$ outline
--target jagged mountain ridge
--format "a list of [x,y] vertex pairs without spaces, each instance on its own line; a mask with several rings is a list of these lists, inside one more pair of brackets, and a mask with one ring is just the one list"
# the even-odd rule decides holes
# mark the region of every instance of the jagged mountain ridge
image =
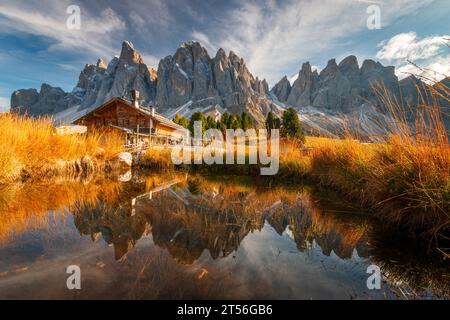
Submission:
[[385,133],[387,124],[392,122],[372,86],[377,83],[383,83],[392,95],[413,108],[417,105],[418,97],[415,85],[422,84],[418,79],[411,77],[398,81],[394,67],[386,67],[372,60],[367,60],[359,67],[356,57],[352,56],[347,57],[338,64],[333,58],[321,72],[314,71],[308,62],[303,64],[295,81],[292,85],[285,76],[269,91],[267,82],[253,76],[242,59],[232,51],[227,55],[223,49],[219,49],[214,57],[210,57],[207,51],[200,43],[193,41],[185,42],[178,48],[173,56],[168,56],[160,60],[157,70],[151,69],[146,65],[141,55],[129,41],[123,41],[120,57],[114,57],[107,66],[101,58],[95,65],[87,64],[81,72],[77,83],[72,92],[65,92],[61,89],[42,84],[40,92],[34,89],[23,89],[13,92],[11,99],[12,109],[35,116],[51,114],[56,120],[66,122],[89,111],[113,97],[123,97],[130,100],[132,89],[140,90],[141,104],[156,106],[157,111],[168,117],[173,117],[177,113],[189,116],[196,111],[208,112],[212,110],[227,111],[231,113],[248,112],[259,126],[263,126],[266,114],[271,111],[279,116],[284,108],[291,106],[297,109],[304,125],[311,134],[322,134],[330,136],[340,136],[350,127],[359,134],[365,136]]
[[252,75],[247,68],[243,59],[239,57],[232,51],[227,55],[223,49],[219,49],[214,58],[210,57],[206,49],[197,42],[187,42],[182,44],[173,56],[168,56],[161,60],[158,67],[156,103],[157,109],[164,114],[172,116],[177,112],[188,115],[195,111],[207,111],[217,106],[232,113],[240,113],[245,111],[252,115],[256,121],[262,122],[267,112],[275,108],[267,96],[269,91],[267,82]]
[[405,86],[410,89],[410,79],[405,79],[400,82],[395,74],[395,68],[390,66],[386,67],[380,63],[370,60],[365,60],[360,69],[356,57],[351,55],[342,60],[338,65],[335,59],[329,60],[327,65],[319,74],[315,69],[313,72],[309,61],[303,64],[295,81],[292,86],[285,76],[272,88],[271,92],[276,96],[279,101],[298,108],[305,107],[311,107],[316,108],[325,112],[347,114],[359,109],[364,103],[370,103],[375,106],[380,107],[380,103],[379,98],[373,87],[378,84],[382,84],[395,96],[399,96],[400,92],[400,86]]
[[205,111],[216,108],[234,113],[248,112],[257,122],[262,123],[268,111],[279,112],[268,97],[268,85],[266,81],[254,77],[247,68],[244,61],[233,52],[226,56],[224,49],[219,49],[215,57],[211,58],[206,49],[197,42],[192,41],[183,43],[173,56],[168,56],[161,60],[157,71],[148,68],[140,54],[129,41],[123,42],[120,56],[113,58],[107,66],[100,58],[96,65],[87,64],[81,72],[76,87],[68,94],[61,89],[43,84],[39,93],[34,89],[23,89],[13,92],[11,99],[12,109],[34,116],[57,113],[56,118],[71,119],[65,115],[83,113],[96,107],[113,97],[123,97],[131,100],[131,91],[136,88],[140,93],[142,105],[154,105],[160,113],[171,116],[178,112],[183,115],[189,115],[196,111]]
[[[398,81],[394,67],[386,66],[372,60],[364,60],[360,68],[357,58],[352,55],[347,57],[337,64],[335,59],[329,60],[327,65],[321,72],[313,71],[309,61],[303,64],[296,79],[292,85],[285,75],[271,90],[270,94],[276,102],[285,107],[293,107],[298,111],[306,128],[312,133],[331,135],[341,135],[348,131],[364,136],[382,135],[387,131],[396,131],[395,122],[392,118],[390,111],[380,97],[380,91],[386,90],[393,101],[397,102],[403,110],[396,110],[405,115],[407,120],[413,123],[415,119],[419,97],[418,87],[422,97],[426,97],[427,93],[425,89],[428,85],[413,75]],[[450,120],[444,113],[444,122],[449,129]]]
[[43,84],[39,93],[34,89],[17,90],[12,93],[11,100],[11,108],[33,116],[50,115],[70,109],[74,112],[97,106],[113,97],[120,97],[131,98],[131,90],[136,89],[140,91],[140,95],[144,104],[151,103],[156,95],[156,82],[153,71],[147,67],[139,53],[134,48],[130,42],[123,41],[121,53],[119,57],[114,57],[107,66],[102,59],[99,59],[96,65],[90,64],[86,64],[84,68],[80,73],[78,82],[72,91],[67,93],[60,88],[52,87],[47,84]]

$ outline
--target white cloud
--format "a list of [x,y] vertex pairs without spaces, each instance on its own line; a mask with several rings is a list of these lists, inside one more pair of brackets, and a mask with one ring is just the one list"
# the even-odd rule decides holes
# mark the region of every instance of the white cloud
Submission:
[[131,11],[129,15],[130,16],[130,20],[133,26],[134,26],[138,29],[145,27],[147,22],[146,22],[145,18],[141,16],[141,15],[134,11]]
[[[293,72],[287,69],[296,64],[299,68],[301,63],[310,57],[334,46],[340,46],[344,40],[353,34],[366,29],[367,16],[366,9],[369,4],[359,1],[329,0],[319,1],[304,1],[290,0],[281,5],[276,0],[266,0],[254,2],[247,2],[232,12],[221,22],[222,30],[217,45],[227,50],[232,50],[244,57],[253,73],[267,76],[269,83],[273,84],[279,80],[280,74]],[[381,9],[383,28],[398,17],[410,14],[422,6],[429,4],[433,0],[393,0],[393,1],[379,1]]]
[[[11,1],[0,4],[0,27],[3,32],[23,32],[39,36],[48,37],[56,42],[48,50],[76,50],[97,56],[114,55],[117,49],[114,45],[120,32],[126,30],[126,25],[122,18],[114,11],[109,8],[102,11],[96,16],[91,16],[88,11],[81,8],[81,26],[80,30],[69,30],[66,25],[66,21],[69,16],[66,12],[67,7],[72,4],[69,0],[59,1],[52,0],[42,1],[35,1],[25,3],[16,1]],[[35,10],[39,7],[39,13]]]
[[396,68],[396,74],[401,79],[406,77],[412,74],[429,79],[438,81],[450,75],[450,57],[446,41],[449,37],[448,35],[424,37],[420,40],[415,32],[410,32],[406,33],[401,33],[394,36],[388,40],[383,42],[379,45],[380,49],[375,57],[395,63]]
[[169,9],[167,1],[153,0],[138,1],[134,0],[129,0],[125,1],[121,0],[124,2],[124,6],[128,8],[136,8],[131,10],[129,14],[129,18],[130,24],[134,27],[134,31],[141,32],[148,32],[150,27],[157,27],[168,28],[173,23],[174,19]]
[[9,110],[10,106],[10,99],[5,97],[0,97],[0,112],[5,112]]
[[389,61],[401,59],[414,61],[418,60],[427,59],[436,56],[445,44],[444,39],[450,36],[434,36],[426,37],[422,39],[418,39],[416,32],[409,32],[407,33],[401,33],[396,35],[387,41],[380,44],[381,49],[378,52],[376,56],[379,59],[383,59]]
[[78,71],[79,69],[79,67],[69,64],[64,63],[61,63],[57,64],[59,67],[65,70],[72,71]]

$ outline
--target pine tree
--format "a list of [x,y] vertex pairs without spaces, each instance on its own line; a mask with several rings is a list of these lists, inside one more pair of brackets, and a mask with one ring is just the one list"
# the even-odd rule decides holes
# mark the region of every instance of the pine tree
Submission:
[[216,126],[216,122],[211,116],[207,116],[206,121],[206,130],[209,129],[218,127]]
[[188,128],[189,124],[189,119],[185,116],[181,117],[179,113],[177,113],[175,117],[172,120],[173,122],[182,126],[185,128]]
[[229,128],[236,130],[242,127],[242,123],[241,119],[239,115],[234,115],[232,116],[231,117],[230,124]]
[[189,120],[186,116],[184,116],[180,119],[178,124],[182,126],[187,129],[189,125],[190,121]]
[[266,121],[266,127],[269,137],[271,134],[271,130],[274,129],[280,129],[281,125],[281,121],[280,118],[277,117],[270,111],[267,116]]
[[304,135],[302,126],[301,126],[297,112],[293,108],[289,108],[285,110],[282,116],[281,127],[281,136],[289,138],[297,139],[304,143],[305,137]]
[[195,112],[191,117],[190,122],[188,128],[190,130],[191,134],[194,134],[194,122],[197,121],[201,121],[201,134],[203,135],[206,125],[206,121],[204,116],[203,113],[199,112]]
[[176,113],[176,116],[171,120],[175,123],[178,124],[180,124],[181,118],[180,114],[178,113]]
[[228,112],[224,112],[226,113],[223,113],[221,119],[221,123],[224,125],[225,129],[230,128],[230,123],[231,117],[229,113]]
[[266,128],[270,133],[270,130],[275,128],[275,118],[274,114],[270,111],[267,116],[266,121]]
[[249,129],[253,127],[253,123],[251,119],[247,113],[245,112],[243,112],[241,116],[241,126],[243,130],[245,130]]

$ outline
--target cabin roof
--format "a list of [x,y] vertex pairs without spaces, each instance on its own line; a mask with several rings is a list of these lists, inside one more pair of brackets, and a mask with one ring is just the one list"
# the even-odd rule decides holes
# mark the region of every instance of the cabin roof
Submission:
[[123,98],[117,97],[113,97],[101,105],[78,117],[72,120],[72,124],[73,123],[91,114],[107,107],[113,102],[117,101],[122,103],[142,114],[151,118],[154,118],[156,121],[174,129],[186,131],[187,129],[182,126],[175,123],[171,120],[163,116],[155,111],[153,116],[151,110],[147,107],[141,106],[137,107],[129,101]]

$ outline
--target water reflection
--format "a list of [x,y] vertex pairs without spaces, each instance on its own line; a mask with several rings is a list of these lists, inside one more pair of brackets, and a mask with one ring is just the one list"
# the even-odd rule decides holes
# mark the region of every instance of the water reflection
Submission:
[[322,248],[322,252],[328,256],[333,252],[342,259],[350,259],[354,250],[361,256],[367,256],[364,244],[366,232],[368,227],[367,218],[334,214],[333,212],[323,212],[314,204],[309,191],[291,191],[281,188],[258,187],[242,184],[212,182],[200,177],[175,177],[159,185],[146,181],[146,190],[140,183],[127,185],[127,189],[118,196],[93,203],[84,201],[74,203],[72,210],[75,225],[81,234],[90,235],[93,240],[101,236],[107,244],[113,244],[116,259],[120,259],[131,250],[141,237],[151,232],[155,244],[168,250],[177,261],[186,264],[190,264],[197,260],[206,249],[213,259],[226,257],[238,249],[241,242],[250,232],[262,230],[265,220],[281,235],[286,231],[292,238],[301,252],[307,251],[314,241]]
[[[56,259],[75,260],[88,266],[92,289],[83,293],[85,298],[99,298],[99,282],[109,289],[107,297],[130,298],[305,298],[309,297],[326,298],[358,297],[363,298],[405,298],[425,296],[449,297],[448,277],[450,273],[448,265],[424,257],[423,251],[406,252],[402,249],[404,243],[413,248],[409,240],[392,240],[385,236],[378,224],[356,208],[330,194],[324,194],[305,186],[290,188],[256,183],[247,178],[231,177],[209,177],[150,173],[117,179],[96,178],[89,181],[55,181],[42,185],[24,185],[1,189],[0,213],[0,296],[15,298],[24,294],[17,285],[25,286],[19,271],[25,265],[37,266],[41,264],[57,267]],[[379,265],[384,272],[387,282],[382,292],[369,292],[365,286],[365,268],[372,263]],[[55,281],[55,297],[67,297],[67,292]],[[115,286],[103,278],[110,276],[119,277],[121,285]],[[105,264],[111,254],[109,246],[113,247],[115,263]],[[15,285],[9,296],[1,293]],[[310,274],[307,280],[298,278],[303,274]]]

